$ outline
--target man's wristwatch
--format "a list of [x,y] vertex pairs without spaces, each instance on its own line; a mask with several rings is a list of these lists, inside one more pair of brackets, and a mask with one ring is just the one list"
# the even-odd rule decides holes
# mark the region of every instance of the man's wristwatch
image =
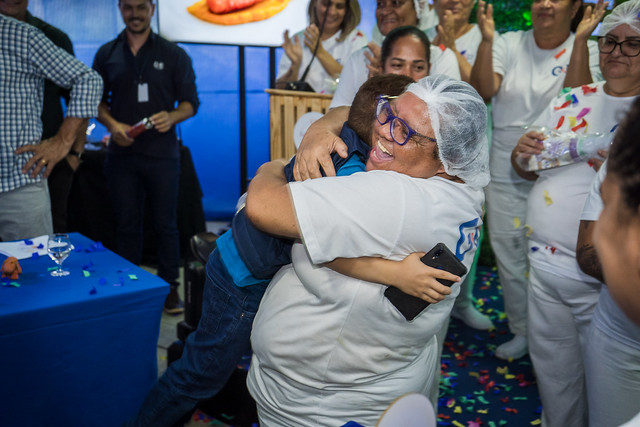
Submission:
[[74,156],[75,156],[80,160],[82,160],[83,154],[83,152],[79,152],[75,150],[71,149],[68,154]]

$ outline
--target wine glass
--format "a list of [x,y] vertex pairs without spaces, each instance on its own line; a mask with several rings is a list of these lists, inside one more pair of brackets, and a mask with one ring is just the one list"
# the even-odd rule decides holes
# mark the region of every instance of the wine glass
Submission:
[[69,275],[69,271],[63,270],[61,266],[63,262],[68,256],[73,247],[67,234],[54,234],[49,236],[47,247],[48,253],[51,259],[55,261],[58,266],[56,270],[51,271],[51,276],[59,277]]

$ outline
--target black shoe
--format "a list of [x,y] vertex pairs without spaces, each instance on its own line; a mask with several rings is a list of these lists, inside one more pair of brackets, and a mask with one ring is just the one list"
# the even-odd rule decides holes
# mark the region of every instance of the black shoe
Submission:
[[164,312],[168,314],[175,315],[179,314],[184,312],[184,304],[182,300],[179,295],[177,286],[171,286],[170,292],[166,298],[164,305]]

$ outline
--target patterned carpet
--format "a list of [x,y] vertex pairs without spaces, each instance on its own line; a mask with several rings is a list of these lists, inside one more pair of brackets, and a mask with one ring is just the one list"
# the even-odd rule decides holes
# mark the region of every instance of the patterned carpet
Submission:
[[442,360],[440,395],[437,412],[439,426],[473,427],[480,426],[534,426],[540,424],[541,407],[530,360],[527,356],[517,360],[504,361],[494,357],[495,348],[502,343],[511,339],[506,318],[503,312],[502,291],[495,269],[479,267],[474,292],[476,304],[480,311],[491,317],[496,328],[490,331],[477,331],[452,318],[444,348]]
[[[480,311],[491,317],[496,328],[490,331],[477,331],[452,318],[442,357],[440,395],[437,413],[438,426],[475,427],[487,427],[510,426],[519,427],[539,425],[541,408],[531,364],[528,356],[514,361],[503,361],[494,357],[495,348],[512,337],[508,330],[507,320],[503,312],[502,292],[495,268],[479,267],[474,290],[476,305]],[[208,425],[219,426],[251,427],[256,426],[253,402],[246,392],[244,385],[247,363],[242,363],[225,390],[209,405],[202,405],[206,412],[198,411],[194,413],[188,426],[196,427]]]

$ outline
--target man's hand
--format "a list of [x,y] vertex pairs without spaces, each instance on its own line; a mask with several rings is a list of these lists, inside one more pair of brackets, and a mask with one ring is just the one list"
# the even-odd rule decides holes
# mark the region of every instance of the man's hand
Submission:
[[69,166],[74,172],[77,171],[81,161],[78,157],[78,156],[73,155],[69,154],[66,156],[66,160],[69,165]]
[[31,178],[37,177],[40,173],[44,171],[43,177],[46,178],[50,175],[53,168],[57,163],[67,155],[69,149],[64,143],[60,136],[56,135],[48,139],[43,140],[38,144],[27,145],[19,148],[14,153],[18,155],[28,152],[33,152],[32,158],[22,167],[22,174],[30,174]]
[[127,136],[126,132],[131,128],[131,126],[120,122],[116,122],[108,129],[111,136],[112,141],[120,146],[125,147],[132,145],[134,141],[134,139]]
[[162,133],[166,133],[171,129],[174,124],[173,120],[169,112],[163,110],[149,117],[155,128],[158,132]]

